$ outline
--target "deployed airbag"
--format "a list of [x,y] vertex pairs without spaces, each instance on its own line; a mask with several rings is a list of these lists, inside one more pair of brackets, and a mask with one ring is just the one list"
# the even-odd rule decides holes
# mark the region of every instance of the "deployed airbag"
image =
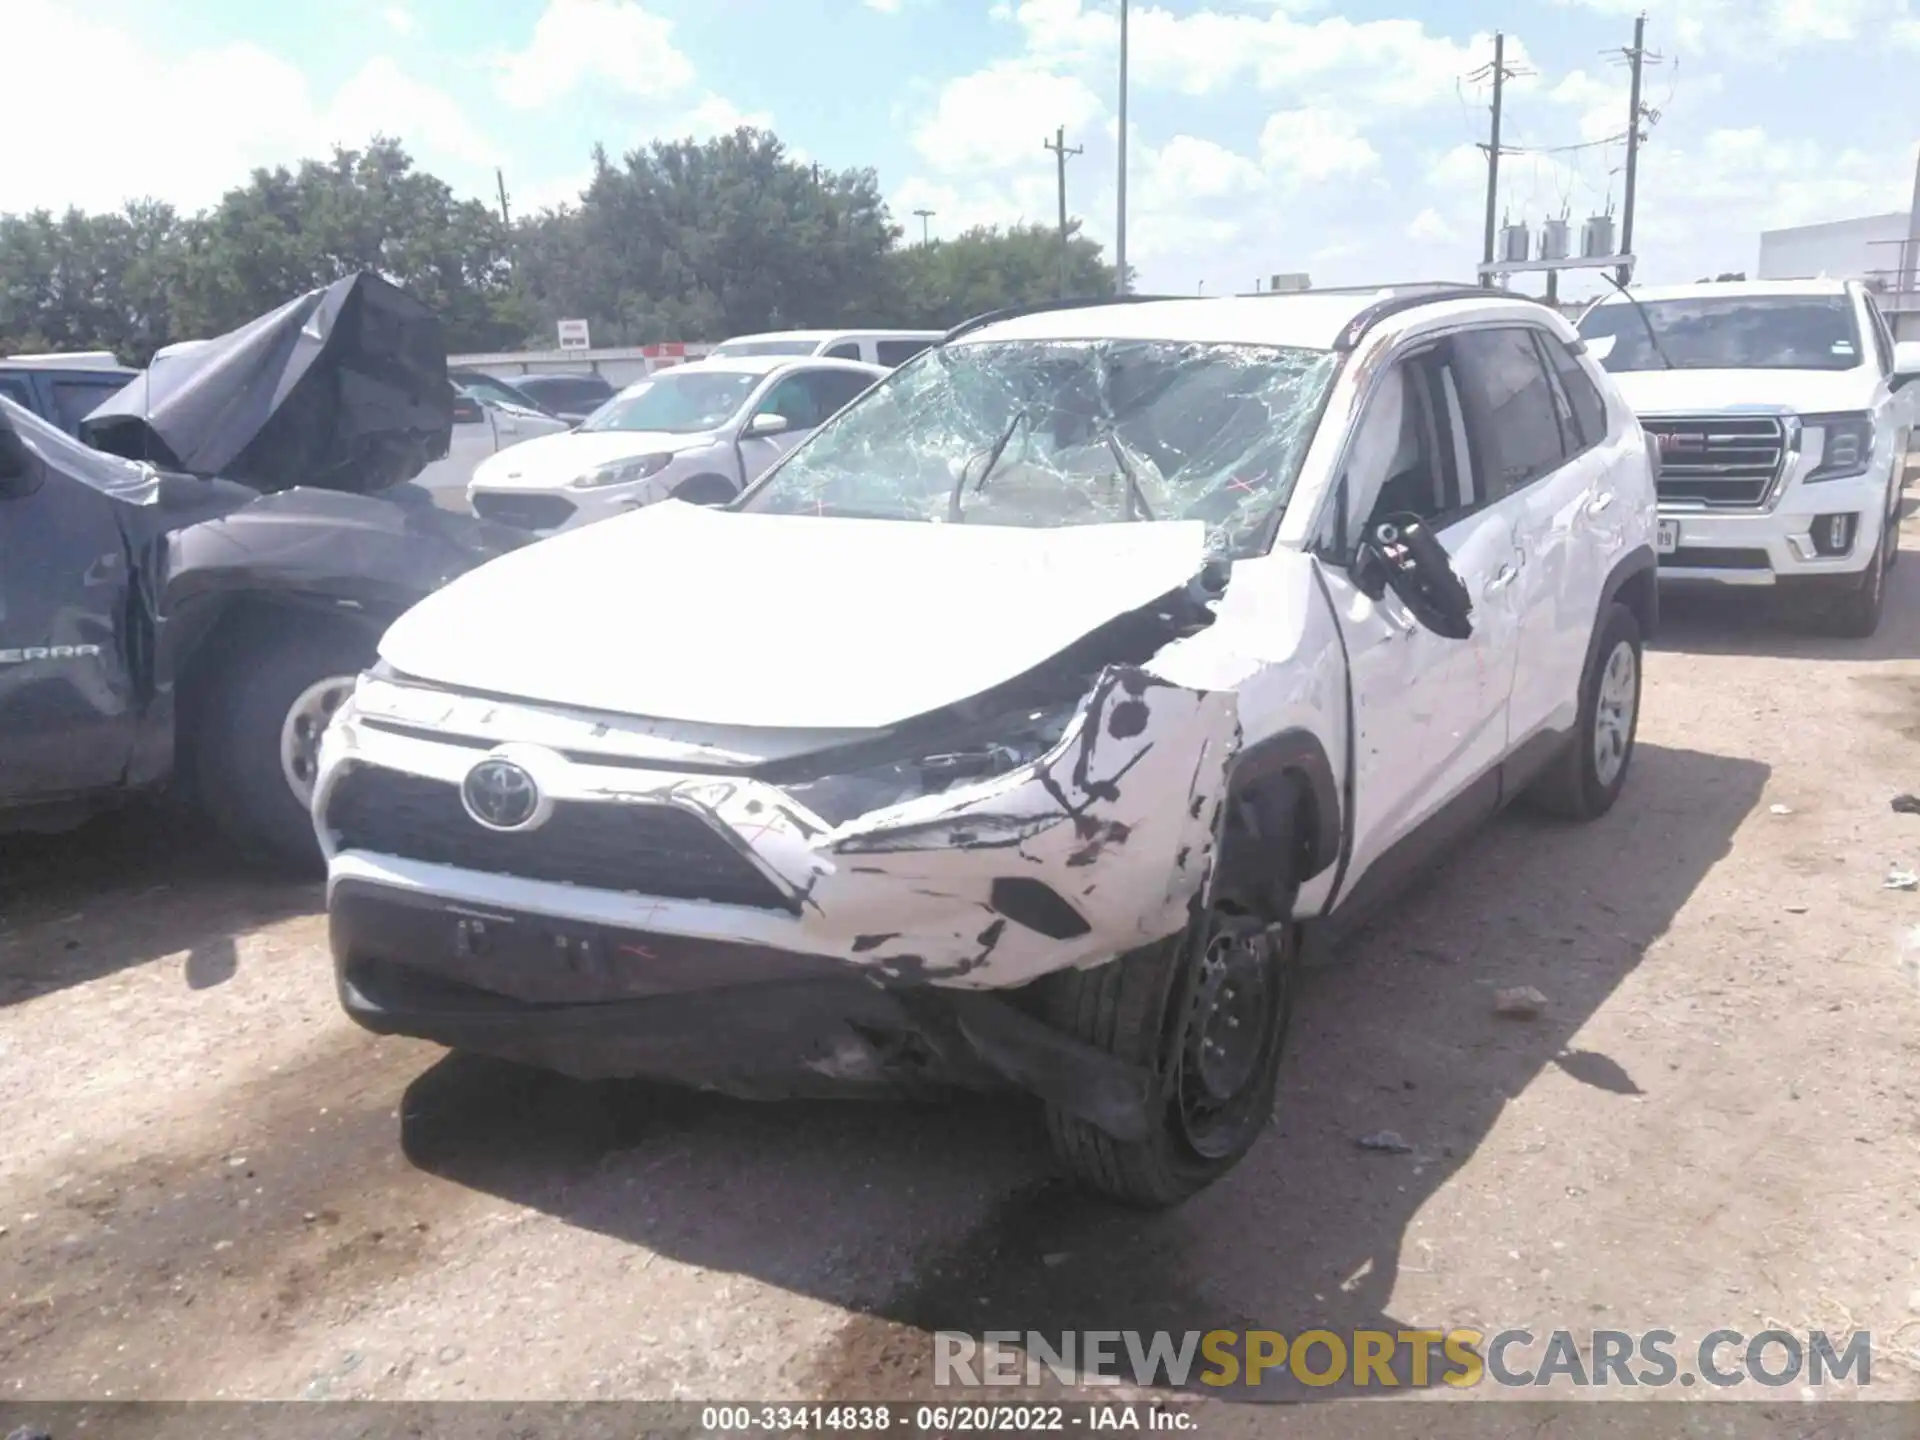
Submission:
[[302,485],[359,493],[376,492],[412,479],[450,447],[453,397],[441,324],[431,309],[376,275],[363,272],[309,292],[223,336],[161,352],[150,368],[81,422],[80,436],[98,449],[165,468],[237,481],[266,493]]

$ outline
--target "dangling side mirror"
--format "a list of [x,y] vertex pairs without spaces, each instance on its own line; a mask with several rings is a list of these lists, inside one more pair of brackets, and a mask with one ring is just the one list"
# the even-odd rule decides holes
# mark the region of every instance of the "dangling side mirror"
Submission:
[[1364,531],[1356,555],[1353,573],[1355,585],[1376,601],[1390,588],[1423,627],[1444,638],[1462,640],[1472,636],[1472,603],[1470,594],[1452,567],[1449,554],[1418,516],[1408,513],[1391,515],[1371,522]]

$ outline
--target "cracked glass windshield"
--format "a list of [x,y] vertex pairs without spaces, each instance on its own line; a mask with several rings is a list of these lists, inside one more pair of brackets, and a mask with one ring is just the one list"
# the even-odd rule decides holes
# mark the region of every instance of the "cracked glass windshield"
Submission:
[[1237,556],[1258,548],[1269,521],[1286,503],[1338,361],[1331,352],[1297,348],[1143,340],[961,343],[933,350],[909,363],[798,448],[741,507],[751,511],[1041,527],[1169,519],[1203,519],[1215,552]]

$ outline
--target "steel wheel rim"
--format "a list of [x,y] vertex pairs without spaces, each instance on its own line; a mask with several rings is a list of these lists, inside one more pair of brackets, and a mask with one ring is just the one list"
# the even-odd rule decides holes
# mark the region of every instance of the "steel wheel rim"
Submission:
[[1204,951],[1191,970],[1183,995],[1179,1023],[1171,1040],[1169,1067],[1174,1084],[1173,1117],[1186,1146],[1202,1159],[1221,1159],[1244,1145],[1247,1127],[1264,1125],[1266,1115],[1253,1113],[1285,1025],[1290,1003],[1289,980],[1282,959],[1262,928],[1251,926],[1227,928],[1216,918],[1209,926]]
[[352,693],[356,681],[354,676],[331,676],[319,680],[302,691],[290,707],[283,722],[280,739],[280,756],[284,780],[298,802],[310,807],[317,777],[318,757],[322,736],[339,708]]
[[1611,651],[1601,675],[1595,710],[1593,749],[1596,777],[1603,788],[1613,785],[1623,769],[1633,739],[1638,697],[1637,660],[1632,645],[1622,640]]

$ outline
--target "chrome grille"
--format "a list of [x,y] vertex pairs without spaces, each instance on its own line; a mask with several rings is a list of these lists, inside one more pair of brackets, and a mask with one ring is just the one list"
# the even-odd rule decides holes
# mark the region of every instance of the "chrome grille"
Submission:
[[1661,456],[1657,490],[1659,500],[1681,506],[1720,509],[1755,509],[1763,507],[1771,497],[1782,470],[1786,452],[1786,430],[1780,419],[1772,417],[1703,416],[1644,419],[1641,425],[1653,438]]

